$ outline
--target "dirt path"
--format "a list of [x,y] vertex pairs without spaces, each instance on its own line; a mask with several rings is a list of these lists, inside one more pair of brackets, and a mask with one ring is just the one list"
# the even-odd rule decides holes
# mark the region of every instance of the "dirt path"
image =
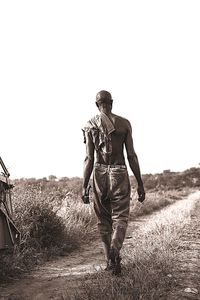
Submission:
[[191,222],[186,225],[182,233],[181,240],[182,246],[178,253],[177,258],[177,262],[173,274],[174,281],[176,282],[176,286],[170,294],[168,299],[171,300],[181,299],[182,300],[189,299],[200,300],[200,202],[199,200],[196,207],[196,211],[193,212],[191,216]]
[[[70,295],[70,290],[77,286],[78,282],[78,278],[90,273],[96,272],[104,267],[104,262],[103,251],[100,242],[96,240],[89,245],[85,245],[80,251],[76,251],[66,256],[47,263],[30,274],[23,279],[17,280],[13,283],[0,286],[0,300],[61,300],[66,291]],[[182,238],[185,242],[186,251],[182,251],[179,260],[179,265],[175,279],[177,282],[177,287],[167,300],[178,299],[200,299],[198,298],[200,291],[197,278],[200,268],[200,259],[199,255],[200,251],[199,226],[199,221],[194,221],[195,227],[193,233],[198,231],[198,239],[196,233],[193,237],[189,226],[185,236],[184,233]],[[138,230],[145,230],[151,222],[159,218],[159,211],[149,216],[142,217],[135,221],[130,223],[127,234],[127,239],[125,240],[124,247],[128,247],[131,242],[131,236]],[[175,206],[183,205],[184,201],[189,204],[188,209],[192,210],[194,204],[200,197],[200,192],[196,192],[186,199],[179,201],[164,209],[167,210],[172,211]],[[188,273],[189,271],[190,276],[184,276]],[[186,288],[190,288],[191,290],[185,291]],[[180,294],[182,298],[179,298]]]

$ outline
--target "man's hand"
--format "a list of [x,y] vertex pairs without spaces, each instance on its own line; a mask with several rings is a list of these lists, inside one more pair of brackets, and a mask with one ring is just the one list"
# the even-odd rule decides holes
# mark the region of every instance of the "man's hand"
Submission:
[[83,188],[82,191],[82,197],[81,198],[84,204],[89,204],[90,203],[89,200],[89,191],[91,187],[90,184],[87,188]]
[[138,186],[137,192],[138,194],[138,200],[139,202],[143,202],[145,199],[145,194],[144,187],[142,186]]

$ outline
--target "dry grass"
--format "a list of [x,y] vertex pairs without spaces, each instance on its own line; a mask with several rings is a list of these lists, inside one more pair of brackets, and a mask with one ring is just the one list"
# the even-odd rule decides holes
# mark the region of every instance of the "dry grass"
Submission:
[[93,206],[92,203],[86,205],[79,201],[74,202],[73,198],[72,200],[68,199],[63,201],[63,203],[62,208],[57,211],[57,215],[61,217],[62,218],[66,228],[71,235],[77,239],[79,244],[82,244],[83,241],[87,242],[93,239],[95,235],[96,231],[96,218],[93,210]]
[[[85,205],[80,201],[80,197],[77,190],[72,186],[69,191],[65,186],[61,186],[55,182],[35,182],[31,183],[25,181],[15,187],[13,198],[15,214],[15,221],[22,234],[22,242],[19,248],[16,248],[13,254],[0,255],[0,280],[6,280],[11,277],[12,278],[32,269],[36,265],[44,261],[53,255],[60,255],[64,252],[70,252],[80,247],[83,242],[87,243],[96,236],[96,218],[93,209],[93,202],[89,205]],[[135,202],[132,202],[132,207],[131,211],[132,216],[146,214],[158,209],[175,201],[179,198],[179,194],[172,192],[157,192],[152,194],[148,192],[146,203],[139,212],[136,212]]]
[[74,291],[73,295],[68,296],[67,293],[63,295],[63,299],[90,300],[97,300],[140,299],[148,300],[151,299],[166,299],[166,296],[173,282],[171,272],[176,259],[176,254],[181,244],[180,237],[182,229],[190,220],[190,216],[195,207],[195,201],[191,199],[190,201],[184,200],[178,202],[174,205],[158,213],[156,217],[146,223],[135,233],[131,243],[125,246],[123,253],[122,252],[124,264],[122,277],[116,278],[105,272],[96,273],[95,275],[89,275],[81,280],[81,285],[78,289]]
[[137,195],[136,191],[132,191],[132,197],[130,215],[130,220],[134,220],[135,218],[139,216],[151,214],[153,212],[161,209],[162,208],[172,204],[178,200],[182,199],[187,196],[187,195],[193,191],[193,189],[190,189],[186,188],[182,190],[163,190],[157,191],[147,192],[146,197],[144,204],[141,204],[141,203],[137,201]]

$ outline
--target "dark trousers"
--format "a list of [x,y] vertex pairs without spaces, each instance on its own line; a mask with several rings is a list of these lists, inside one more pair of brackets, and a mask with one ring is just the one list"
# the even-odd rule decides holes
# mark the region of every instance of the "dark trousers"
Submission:
[[122,247],[125,236],[128,223],[129,212],[130,206],[130,183],[128,174],[127,170],[125,166],[109,166],[97,164],[94,168],[93,175],[93,189],[95,198],[94,201],[94,207],[98,220],[98,227],[102,241],[105,245],[104,249],[106,258],[108,258],[108,254],[111,246],[120,251],[121,247]]

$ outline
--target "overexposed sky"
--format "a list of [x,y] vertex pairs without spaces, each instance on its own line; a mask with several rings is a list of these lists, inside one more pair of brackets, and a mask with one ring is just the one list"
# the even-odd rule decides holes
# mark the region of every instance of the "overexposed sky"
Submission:
[[135,150],[138,155],[142,173],[156,173],[168,169],[179,171],[198,165],[200,161],[200,144],[199,137],[200,123],[199,112],[200,90],[200,1],[170,0],[166,1],[100,0],[47,1],[43,0],[27,1],[0,1],[0,117],[1,131],[0,154],[8,168],[12,178],[31,177],[41,178],[49,175],[64,176],[82,176],[83,162],[85,151],[81,129],[89,118],[98,113],[95,103],[96,93],[103,88],[109,90],[113,97],[113,112],[129,119],[132,125]]

